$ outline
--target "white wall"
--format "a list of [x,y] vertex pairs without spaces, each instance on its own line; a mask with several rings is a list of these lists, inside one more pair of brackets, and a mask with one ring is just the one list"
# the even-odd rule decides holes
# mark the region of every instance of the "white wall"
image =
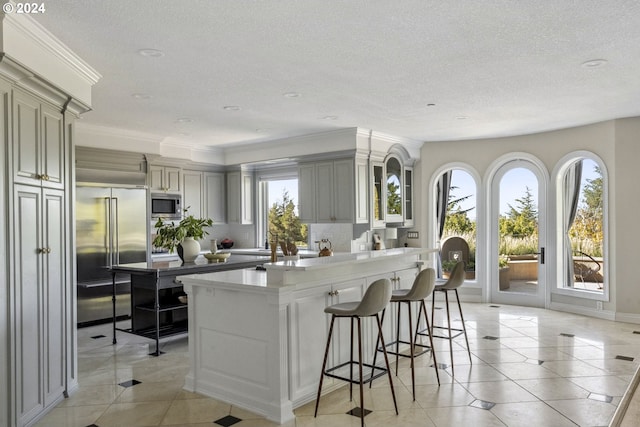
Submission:
[[612,258],[617,287],[616,300],[616,319],[640,324],[640,271],[638,259],[640,238],[640,188],[640,117],[616,120],[615,135],[615,165],[609,169],[615,183],[613,194],[614,202],[618,207],[611,216],[612,226],[615,230],[615,239],[611,242],[614,254]]
[[[640,323],[640,293],[637,289],[638,279],[635,256],[638,252],[637,244],[640,240],[640,230],[636,223],[640,209],[639,191],[637,186],[640,181],[640,117],[609,121],[579,127],[523,136],[477,140],[434,142],[425,143],[421,151],[421,161],[416,165],[420,173],[419,202],[416,227],[421,233],[421,244],[426,247],[434,244],[433,227],[429,227],[429,221],[433,221],[433,191],[429,184],[436,173],[446,164],[466,164],[475,169],[482,177],[480,198],[485,196],[490,165],[497,158],[512,152],[525,152],[537,157],[544,164],[548,177],[562,157],[574,151],[586,150],[594,153],[602,159],[609,173],[609,219],[610,301],[604,303],[604,311],[617,318]],[[560,305],[575,306],[577,312],[596,315],[595,301],[553,294],[550,299]],[[548,199],[547,206],[553,209],[554,203]],[[555,185],[552,179],[548,185]],[[549,187],[549,196],[553,193]],[[548,277],[557,277],[552,273]]]

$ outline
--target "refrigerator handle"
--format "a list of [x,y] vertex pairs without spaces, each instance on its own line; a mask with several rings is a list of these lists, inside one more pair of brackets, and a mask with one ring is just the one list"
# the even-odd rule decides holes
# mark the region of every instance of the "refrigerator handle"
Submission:
[[106,264],[108,267],[112,267],[112,256],[111,225],[111,197],[105,197],[105,226],[106,230],[105,237],[106,259]]
[[113,216],[112,217],[113,223],[115,228],[113,234],[115,240],[114,245],[114,259],[115,257],[114,264],[116,265],[120,264],[120,259],[119,257],[120,253],[119,248],[120,250],[119,243],[119,228],[118,226],[119,222],[118,201],[118,197],[113,197],[114,207],[115,207]]

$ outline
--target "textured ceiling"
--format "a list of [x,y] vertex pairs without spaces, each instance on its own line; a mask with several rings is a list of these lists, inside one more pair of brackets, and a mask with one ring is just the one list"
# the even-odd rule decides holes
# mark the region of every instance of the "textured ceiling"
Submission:
[[[350,127],[360,127],[420,141],[462,139],[524,134],[596,122],[609,119],[640,115],[640,2],[633,0],[476,0],[453,1],[431,0],[171,0],[57,0],[46,3],[46,14],[33,17],[104,76],[93,91],[93,111],[86,114],[82,124],[109,127],[149,134],[161,141],[183,142],[189,145],[217,145],[260,141]],[[163,57],[143,57],[137,51],[149,48],[163,51]],[[592,59],[606,59],[605,66],[587,67],[580,65]],[[151,95],[150,99],[136,99],[133,94]],[[224,106],[239,106],[239,110],[225,110]],[[188,118],[193,121],[181,124],[179,118]],[[284,96],[294,91],[299,97]]]

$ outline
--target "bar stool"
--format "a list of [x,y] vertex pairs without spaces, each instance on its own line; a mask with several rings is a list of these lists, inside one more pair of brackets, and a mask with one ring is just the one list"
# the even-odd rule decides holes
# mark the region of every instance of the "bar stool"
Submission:
[[[364,417],[365,413],[364,402],[363,384],[381,376],[386,372],[389,377],[389,382],[396,412],[398,414],[396,399],[386,350],[384,354],[386,369],[369,364],[363,363],[363,357],[362,346],[363,342],[361,321],[362,317],[376,317],[379,336],[384,347],[384,342],[379,314],[390,302],[392,290],[389,279],[378,279],[370,285],[360,302],[339,303],[325,308],[324,312],[332,315],[323,362],[317,396],[314,417],[317,415],[321,394],[323,379],[325,375],[334,378],[350,382],[350,401],[352,397],[352,387],[354,383],[358,383],[360,388],[360,409],[361,425],[364,426]],[[333,330],[334,322],[336,318],[351,318],[351,353],[350,360],[326,370],[327,361]],[[353,332],[354,320],[357,320],[358,338],[358,362],[353,361]],[[348,378],[332,373],[346,365],[350,366]],[[363,365],[372,369],[372,377],[364,381],[363,372]],[[359,365],[358,381],[353,380],[353,364]],[[381,371],[374,376],[374,370]]]
[[[415,376],[414,361],[415,357],[431,351],[434,361],[434,367],[439,386],[440,384],[439,373],[431,335],[423,331],[419,335],[418,331],[421,313],[424,313],[427,328],[426,332],[431,330],[424,300],[433,292],[435,285],[435,270],[431,268],[427,268],[419,273],[416,277],[411,288],[395,290],[392,292],[391,303],[398,303],[397,320],[396,340],[386,345],[391,346],[395,344],[395,352],[389,351],[387,353],[396,355],[396,376],[398,371],[398,356],[411,357],[411,371],[413,398],[415,402]],[[400,338],[400,324],[402,302],[407,304],[409,332],[409,341],[402,341]],[[417,323],[414,336],[412,324],[411,302],[419,302]],[[400,353],[399,348],[399,343],[409,344],[410,350],[410,355]],[[430,345],[425,345],[417,342],[418,335],[429,336]],[[415,349],[416,346],[423,348],[424,350],[416,354]],[[382,319],[381,324],[384,320],[386,308],[382,313]],[[382,350],[378,345],[379,339],[376,345],[377,352]],[[374,365],[376,360],[374,355]]]
[[[436,284],[433,294],[432,303],[432,326],[431,335],[435,338],[449,339],[452,376],[454,373],[453,350],[452,343],[453,339],[464,333],[467,351],[469,356],[470,364],[472,362],[467,333],[458,293],[458,288],[463,284],[465,279],[464,262],[460,260],[454,267],[448,280],[441,284]],[[443,292],[445,296],[445,300],[447,317],[447,326],[435,326],[434,319],[434,309],[436,292]],[[456,299],[462,323],[462,329],[452,328],[451,324],[449,302],[448,293],[454,291]],[[448,329],[448,335],[433,335],[433,329]],[[452,336],[452,331],[457,333]]]

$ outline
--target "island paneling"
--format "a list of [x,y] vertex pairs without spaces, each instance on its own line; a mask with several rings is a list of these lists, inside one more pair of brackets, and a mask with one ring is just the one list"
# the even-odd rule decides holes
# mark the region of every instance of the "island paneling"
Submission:
[[[266,271],[248,269],[183,276],[178,276],[190,301],[188,309],[190,370],[185,380],[185,389],[207,395],[262,415],[275,422],[286,423],[294,418],[293,409],[315,399],[330,318],[323,311],[327,305],[360,300],[371,283],[382,277],[390,279],[394,289],[411,287],[414,277],[424,265],[431,262],[429,255],[435,250],[412,248],[395,249],[264,264]],[[334,366],[349,359],[349,326],[336,325],[329,365]],[[366,362],[371,362],[377,335],[374,323],[364,321]],[[396,333],[394,307],[390,306],[384,324],[386,342],[393,341]],[[328,392],[343,384],[328,380],[323,391]],[[407,326],[401,324],[401,333]]]

